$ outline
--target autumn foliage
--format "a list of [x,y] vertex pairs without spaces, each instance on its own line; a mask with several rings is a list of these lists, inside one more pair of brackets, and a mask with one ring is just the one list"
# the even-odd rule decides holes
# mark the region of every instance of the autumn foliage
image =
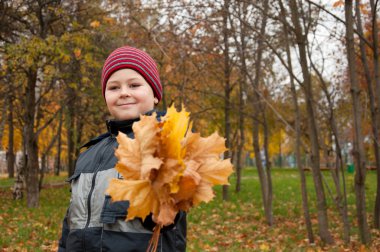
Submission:
[[228,184],[228,177],[233,172],[232,165],[229,159],[221,160],[221,154],[226,151],[224,139],[215,133],[208,137],[204,138],[198,133],[191,132],[191,124],[189,120],[189,113],[184,109],[178,113],[173,105],[161,122],[157,121],[155,112],[152,116],[141,116],[141,120],[133,125],[134,139],[130,138],[121,132],[117,138],[119,145],[115,153],[118,159],[116,170],[123,176],[124,180],[112,179],[106,193],[111,195],[113,201],[128,200],[130,204],[126,220],[130,220],[139,217],[143,219],[151,213],[157,224],[156,230],[173,223],[176,215],[180,210],[186,211],[202,202],[209,202],[214,196],[211,186]]

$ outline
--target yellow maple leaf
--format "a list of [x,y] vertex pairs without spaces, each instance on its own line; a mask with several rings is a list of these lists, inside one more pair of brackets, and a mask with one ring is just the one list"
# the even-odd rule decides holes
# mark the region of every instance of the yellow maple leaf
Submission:
[[169,108],[167,113],[163,120],[165,122],[162,128],[162,133],[161,131],[163,148],[162,151],[166,153],[169,158],[173,158],[181,161],[184,155],[184,151],[181,145],[181,142],[184,137],[189,125],[189,113],[184,108],[181,112],[177,112],[174,105]]
[[107,194],[111,195],[113,201],[128,200],[130,204],[128,209],[127,220],[131,220],[137,217],[139,217],[143,219],[152,212],[153,214],[158,215],[159,209],[159,203],[154,191],[150,185],[150,181],[146,180],[126,180],[112,179],[106,192]]
[[265,251],[269,251],[270,250],[270,246],[266,243],[264,243],[260,245],[260,250]]
[[122,175],[124,179],[133,179],[135,180],[140,179],[140,161],[141,159],[139,151],[139,145],[135,144],[135,140],[131,139],[123,133],[118,133],[117,140],[119,144],[118,148],[115,151],[115,155],[119,161],[116,165],[116,170]]
[[188,132],[187,136],[184,140],[183,144],[187,151],[186,154],[186,159],[193,160],[203,160],[207,158],[213,158],[218,159],[220,158],[220,154],[224,153],[227,149],[225,146],[225,139],[221,137],[216,133],[213,133],[210,137],[202,138],[199,133]]
[[97,20],[95,20],[91,22],[90,25],[92,28],[98,28],[100,26],[100,22]]
[[160,130],[159,126],[154,114],[153,116],[141,116],[141,120],[133,125],[133,130],[135,134],[135,139],[131,139],[123,133],[118,134],[117,139],[119,143],[119,148],[114,152],[119,161],[116,166],[117,171],[122,174],[123,177],[127,179],[148,179],[152,169],[159,169],[162,163],[162,160],[153,156],[159,144],[159,139],[157,135]]
[[139,217],[143,219],[149,214],[153,213],[153,218],[157,224],[150,247],[157,248],[160,227],[173,223],[176,215],[180,210],[187,211],[192,207],[201,203],[210,201],[214,196],[212,185],[228,184],[228,178],[233,171],[230,159],[223,160],[222,155],[226,150],[224,139],[215,133],[208,137],[202,138],[199,133],[191,133],[190,113],[184,109],[178,113],[173,105],[161,122],[157,121],[155,113],[151,116],[141,116],[140,121],[133,124],[134,140],[119,132],[117,139],[119,146],[115,152],[118,162],[115,168],[123,176],[123,180],[112,179],[106,192],[111,196],[113,201],[126,200],[130,201],[126,221]]
[[74,54],[76,59],[79,59],[81,55],[81,49],[79,48],[75,48],[74,50]]
[[199,167],[198,172],[204,180],[209,182],[213,184],[214,185],[227,185],[229,184],[228,179],[229,176],[233,171],[230,159],[225,159],[227,160],[208,160],[206,161]]
[[199,167],[195,170],[201,175],[202,179],[207,181],[214,185],[218,185],[229,184],[228,179],[229,175],[233,172],[232,165],[229,159],[225,160],[221,160],[221,155],[227,150],[225,146],[225,140],[216,133],[215,133],[208,137],[203,138],[198,134],[193,133],[189,132],[184,140],[184,145],[186,149],[186,153],[185,160],[193,160],[199,164]]
[[188,129],[189,125],[189,115],[191,114],[184,109],[178,113],[173,105],[172,105],[163,119],[164,123],[162,128],[161,137],[162,148],[160,149],[161,155],[166,156],[170,160],[169,164],[171,169],[167,169],[175,172],[176,173],[170,172],[170,174],[165,174],[171,182],[169,183],[171,192],[174,193],[179,190],[178,183],[182,175],[185,168],[183,161],[183,158],[185,154],[185,148],[183,148],[181,143]]
[[198,205],[203,202],[207,203],[208,202],[212,200],[214,196],[214,193],[212,189],[212,184],[208,182],[202,180],[198,186],[196,192],[194,196],[193,201],[194,206]]
[[201,176],[195,170],[191,169],[186,169],[178,184],[179,188],[178,192],[172,196],[177,202],[179,202],[184,200],[188,200],[192,198],[196,192],[197,187],[199,184],[201,180]]

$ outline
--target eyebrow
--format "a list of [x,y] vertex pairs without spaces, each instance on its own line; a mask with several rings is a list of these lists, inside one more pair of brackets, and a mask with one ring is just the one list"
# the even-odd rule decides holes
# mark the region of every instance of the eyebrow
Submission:
[[119,81],[115,80],[110,80],[112,81],[107,81],[106,85],[107,84],[114,84],[121,83]]
[[[134,77],[127,80],[127,82],[129,82],[137,80],[144,80],[144,78],[142,77]],[[107,84],[110,83],[120,83],[120,81],[118,80],[112,80],[111,78],[111,80],[107,82]]]
[[136,77],[128,79],[128,81],[141,80],[143,80],[142,76],[141,78],[139,77]]

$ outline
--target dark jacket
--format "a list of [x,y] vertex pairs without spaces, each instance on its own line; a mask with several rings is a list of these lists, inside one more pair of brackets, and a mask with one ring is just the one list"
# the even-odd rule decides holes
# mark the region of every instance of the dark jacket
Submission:
[[[145,252],[152,236],[152,230],[155,225],[150,215],[143,221],[137,218],[131,221],[126,222],[127,209],[129,205],[129,201],[111,202],[110,196],[104,194],[111,178],[120,178],[119,174],[114,168],[117,161],[114,151],[118,144],[115,137],[119,131],[126,133],[129,137],[133,137],[132,126],[134,120],[120,122],[112,121],[107,122],[108,133],[102,135],[92,140],[84,146],[89,148],[79,155],[76,165],[75,172],[68,180],[71,184],[71,197],[70,204],[63,222],[62,234],[59,244],[59,252],[97,251],[110,251],[114,252],[139,251]],[[164,228],[161,232],[157,251],[186,251],[186,213],[180,212],[177,216],[174,224]]]

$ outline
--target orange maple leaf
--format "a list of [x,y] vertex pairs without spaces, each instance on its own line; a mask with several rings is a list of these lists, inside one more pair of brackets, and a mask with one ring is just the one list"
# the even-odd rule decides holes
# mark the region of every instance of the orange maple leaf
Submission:
[[81,55],[81,49],[79,48],[75,48],[74,50],[74,54],[76,59],[79,59]]
[[95,20],[91,22],[90,25],[92,28],[98,28],[100,26],[100,22],[97,20]]
[[233,171],[230,159],[223,160],[221,156],[226,150],[224,138],[215,133],[208,137],[204,138],[197,133],[191,133],[190,113],[184,109],[178,113],[173,106],[168,109],[166,116],[162,118],[162,122],[157,122],[155,113],[151,116],[141,116],[141,120],[132,126],[136,138],[132,139],[120,132],[117,138],[119,145],[115,153],[118,160],[116,167],[117,171],[123,176],[124,180],[112,179],[107,190],[113,201],[128,200],[130,204],[126,220],[130,220],[139,217],[143,219],[151,213],[157,224],[150,246],[154,250],[157,244],[160,228],[173,223],[176,215],[180,210],[187,211],[192,207],[201,203],[210,201],[214,196],[212,186],[228,184],[228,178]]

